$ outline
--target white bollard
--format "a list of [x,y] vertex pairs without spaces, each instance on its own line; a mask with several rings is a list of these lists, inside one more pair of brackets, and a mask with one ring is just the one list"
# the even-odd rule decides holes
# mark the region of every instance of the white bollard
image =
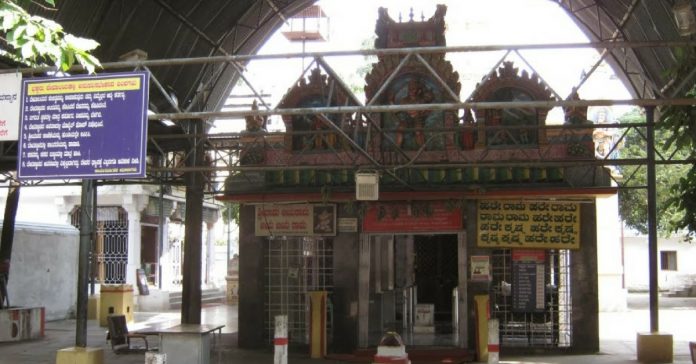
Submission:
[[274,347],[274,364],[287,364],[288,358],[288,320],[287,315],[279,315],[275,317]]
[[166,354],[164,353],[150,352],[149,351],[145,353],[145,364],[166,364]]
[[488,322],[488,364],[499,364],[499,353],[500,349],[499,342],[499,319],[490,319]]

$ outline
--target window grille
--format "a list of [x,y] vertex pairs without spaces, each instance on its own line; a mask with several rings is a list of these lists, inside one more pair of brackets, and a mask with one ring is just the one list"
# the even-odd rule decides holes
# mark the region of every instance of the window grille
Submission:
[[331,341],[332,324],[331,293],[333,286],[333,241],[329,238],[301,237],[278,237],[267,240],[265,275],[266,279],[265,322],[265,335],[270,343],[272,339],[275,325],[275,315],[288,315],[288,334],[290,343],[305,344],[309,343],[309,292],[318,290],[330,292],[327,304],[327,340]]
[[[128,259],[128,216],[126,211],[122,207],[114,206],[101,206],[97,208],[96,241],[91,254],[97,254],[90,257],[91,265],[96,259],[96,281],[105,284],[123,284],[126,280],[126,271]],[[80,207],[78,207],[71,213],[71,224],[79,229],[80,227]]]
[[500,347],[526,347],[533,348],[566,347],[572,346],[572,315],[570,281],[570,252],[566,250],[550,250],[546,251],[544,279],[545,288],[544,309],[533,312],[519,312],[513,311],[512,298],[513,267],[511,250],[507,249],[493,250],[491,262],[493,285],[491,296],[491,307],[492,317],[498,318],[500,326]]

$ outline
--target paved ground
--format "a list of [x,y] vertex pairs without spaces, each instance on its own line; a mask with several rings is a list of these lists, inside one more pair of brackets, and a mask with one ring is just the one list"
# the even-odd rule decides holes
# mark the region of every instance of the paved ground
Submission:
[[[630,309],[626,312],[600,313],[601,352],[597,355],[563,356],[503,357],[500,363],[513,364],[565,364],[596,363],[613,364],[636,363],[635,345],[637,332],[647,331],[649,327],[649,313],[647,309],[647,295],[631,295],[629,302]],[[45,339],[25,343],[0,344],[0,364],[30,363],[43,364],[54,364],[57,350],[74,345],[75,320],[65,320],[47,323]],[[684,299],[661,298],[660,330],[674,334],[674,363],[683,364],[691,363],[688,348],[688,341],[696,341],[696,298]],[[219,305],[203,308],[202,323],[226,323],[223,333],[221,343],[211,356],[212,363],[243,363],[247,364],[273,363],[273,354],[269,351],[264,352],[241,350],[236,347],[236,332],[237,312],[234,306]],[[142,353],[119,355],[114,354],[105,338],[105,328],[99,327],[97,321],[90,321],[88,329],[88,345],[105,349],[105,363],[133,364],[145,362]],[[136,329],[145,325],[160,324],[165,325],[177,323],[180,317],[177,311],[162,313],[136,313],[136,324],[128,326]],[[327,360],[311,360],[306,355],[290,354],[289,364],[345,363],[345,361]],[[157,342],[156,336],[151,342]]]

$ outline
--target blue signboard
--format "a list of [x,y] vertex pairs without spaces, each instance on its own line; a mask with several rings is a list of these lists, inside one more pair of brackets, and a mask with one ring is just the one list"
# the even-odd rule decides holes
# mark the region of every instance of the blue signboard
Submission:
[[20,125],[18,179],[70,179],[144,178],[145,174],[149,73],[145,72],[103,74],[95,76],[76,76],[56,78],[36,78],[23,80]]

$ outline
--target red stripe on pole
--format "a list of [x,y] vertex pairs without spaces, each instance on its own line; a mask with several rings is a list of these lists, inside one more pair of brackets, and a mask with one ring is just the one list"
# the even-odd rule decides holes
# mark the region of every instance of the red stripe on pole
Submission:
[[491,352],[499,352],[500,347],[499,346],[498,344],[489,344],[488,347],[488,351]]
[[288,345],[289,339],[287,338],[274,338],[274,345]]

